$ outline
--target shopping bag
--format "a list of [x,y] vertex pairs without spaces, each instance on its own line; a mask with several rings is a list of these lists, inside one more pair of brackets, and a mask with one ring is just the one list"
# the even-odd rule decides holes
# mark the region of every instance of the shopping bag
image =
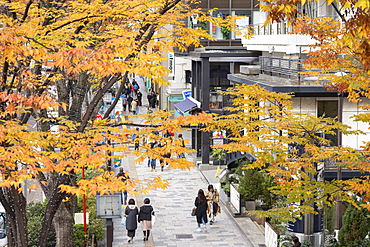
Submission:
[[151,221],[152,225],[153,226],[156,220],[155,212],[153,210],[152,212],[152,217]]
[[121,225],[126,226],[126,217],[122,217],[121,224]]

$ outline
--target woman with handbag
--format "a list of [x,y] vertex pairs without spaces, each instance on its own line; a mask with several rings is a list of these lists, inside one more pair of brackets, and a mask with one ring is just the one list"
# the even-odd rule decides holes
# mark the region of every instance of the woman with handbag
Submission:
[[203,229],[206,233],[207,231],[206,225],[208,222],[207,213],[209,210],[206,198],[202,189],[200,189],[199,188],[198,195],[195,199],[194,206],[195,204],[196,210],[196,217],[198,226],[197,231],[202,231],[201,227],[201,223],[203,225]]
[[124,217],[126,217],[126,226],[128,239],[128,243],[132,243],[134,242],[135,232],[137,228],[137,216],[139,212],[139,211],[136,205],[135,204],[135,200],[131,198],[128,202],[128,206],[125,209]]
[[211,224],[215,221],[215,217],[221,212],[221,210],[219,202],[219,195],[218,191],[214,188],[212,184],[211,183],[208,187],[208,189],[205,193],[205,195],[210,207],[210,215],[209,213],[210,219],[210,224]]

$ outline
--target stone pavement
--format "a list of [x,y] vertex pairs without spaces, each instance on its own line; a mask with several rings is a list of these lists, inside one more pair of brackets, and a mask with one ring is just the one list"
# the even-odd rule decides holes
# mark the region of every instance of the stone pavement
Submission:
[[[133,178],[136,174],[141,181],[147,178],[152,178],[159,174],[165,179],[169,181],[170,185],[168,189],[150,191],[149,194],[136,197],[137,205],[142,206],[143,198],[147,197],[151,199],[151,203],[155,209],[156,215],[156,220],[153,229],[151,238],[149,242],[143,242],[143,234],[141,230],[141,225],[137,228],[135,246],[248,246],[252,247],[259,245],[254,245],[239,227],[224,206],[222,204],[222,213],[216,217],[216,222],[212,225],[208,225],[208,232],[196,232],[197,225],[194,217],[190,215],[198,189],[206,189],[208,185],[207,181],[202,176],[197,167],[192,168],[189,170],[181,170],[170,168],[162,171],[151,172],[146,163],[134,164],[134,157],[128,157],[123,161],[125,169],[129,166],[130,174]],[[114,238],[113,247],[127,246],[126,228],[120,224],[120,219],[114,219]]]
[[[170,247],[181,246],[191,247],[196,246],[235,246],[258,247],[264,246],[263,230],[248,218],[234,218],[225,206],[225,202],[221,202],[221,209],[222,213],[216,217],[216,222],[212,225],[207,224],[208,232],[196,232],[197,224],[195,218],[190,215],[198,189],[206,190],[209,183],[215,182],[214,177],[215,171],[202,171],[196,164],[196,159],[194,155],[190,155],[186,157],[194,161],[195,166],[189,170],[182,170],[170,168],[166,169],[162,172],[158,168],[156,172],[150,171],[146,161],[135,165],[133,156],[126,157],[123,161],[123,165],[124,169],[129,170],[131,177],[140,179],[142,181],[148,178],[152,178],[159,174],[170,183],[169,188],[162,190],[152,190],[146,195],[140,195],[133,197],[139,207],[143,204],[143,198],[149,197],[156,213],[156,220],[148,242],[143,242],[143,234],[140,224],[138,227],[134,244],[127,244],[127,235],[125,227],[120,224],[120,218],[113,219],[114,237],[113,247],[129,246],[155,246],[159,247],[166,246]],[[148,104],[146,98],[147,93],[145,87],[141,78],[136,77],[141,89],[143,96],[143,105],[139,112],[146,113],[145,109]],[[185,139],[189,139],[191,134],[184,132],[183,134]],[[133,121],[141,121],[141,119],[135,117]]]

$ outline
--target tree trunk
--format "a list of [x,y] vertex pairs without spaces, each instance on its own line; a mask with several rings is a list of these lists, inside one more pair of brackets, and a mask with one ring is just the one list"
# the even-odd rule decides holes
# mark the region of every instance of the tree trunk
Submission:
[[73,226],[74,220],[72,216],[71,212],[68,211],[66,206],[65,203],[62,203],[59,208],[54,217],[53,222],[55,228],[56,234],[56,246],[59,247],[74,247],[74,241],[73,234]]
[[2,188],[0,195],[0,200],[4,207],[6,212],[6,225],[8,236],[8,247],[22,247],[28,245],[27,227],[26,208],[26,200],[23,194],[18,192],[18,188],[11,187],[9,188]]
[[[45,194],[48,201],[45,212],[45,215],[43,219],[42,226],[38,243],[38,247],[46,247],[47,242],[48,238],[48,234],[52,226],[53,220],[59,209],[61,204],[65,204],[61,201],[70,195],[60,191],[59,186],[62,184],[70,184],[72,183],[70,179],[69,175],[62,175],[58,173],[48,173],[49,177],[45,177],[44,174],[40,173],[38,178],[41,183],[40,184]],[[72,231],[73,224],[63,225],[67,229],[54,228],[58,237],[58,230],[65,230]],[[59,246],[72,247],[74,245],[66,245],[71,241],[70,239],[74,236],[70,234],[65,240],[64,238],[65,244]],[[41,182],[48,180],[47,186]],[[67,213],[64,217],[68,217]]]

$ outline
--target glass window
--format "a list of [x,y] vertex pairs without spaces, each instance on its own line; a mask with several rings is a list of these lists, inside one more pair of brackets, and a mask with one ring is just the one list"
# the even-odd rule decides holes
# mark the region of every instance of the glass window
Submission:
[[232,0],[232,7],[230,8],[253,8],[253,0]]
[[211,10],[213,8],[229,8],[229,1],[227,0],[209,0],[210,2],[210,6]]
[[[325,117],[336,118],[338,115],[338,101],[318,101],[317,104],[318,104],[317,115],[319,117]],[[326,134],[324,138],[331,141],[331,146],[337,146],[338,144],[338,139],[337,135]]]
[[234,32],[231,33],[231,39],[241,39],[242,37],[246,32],[246,28],[251,24],[252,18],[251,19],[252,11],[250,10],[238,10],[236,11],[232,11],[232,16],[236,16],[240,17],[236,20],[236,24],[241,34],[237,34]]
[[210,89],[225,89],[229,87],[230,87],[230,82],[227,78],[227,75],[230,74],[230,64],[228,63],[217,63],[215,62],[210,64]]
[[[227,29],[218,27],[217,28],[216,23],[210,23],[210,33],[215,36],[215,38],[220,40],[225,39],[223,40],[229,39],[230,32]],[[225,18],[230,15],[230,11],[228,10],[217,10],[212,13],[212,16],[217,17]]]

